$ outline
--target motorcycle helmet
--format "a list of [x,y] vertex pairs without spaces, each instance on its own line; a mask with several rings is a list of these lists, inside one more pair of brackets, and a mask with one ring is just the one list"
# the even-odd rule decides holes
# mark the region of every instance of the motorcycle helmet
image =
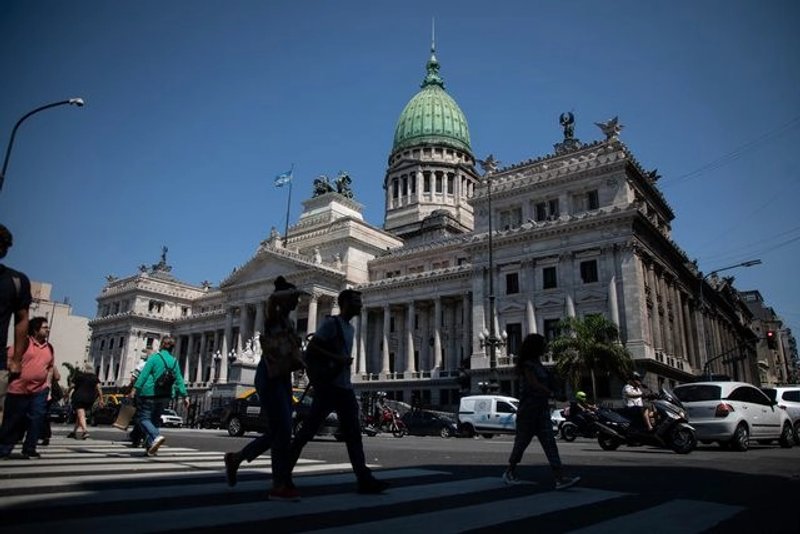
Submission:
[[631,376],[632,379],[641,381],[642,377],[640,373],[635,371],[634,371]]
[[577,400],[582,401],[586,401],[587,397],[586,393],[582,391],[578,391],[575,396]]

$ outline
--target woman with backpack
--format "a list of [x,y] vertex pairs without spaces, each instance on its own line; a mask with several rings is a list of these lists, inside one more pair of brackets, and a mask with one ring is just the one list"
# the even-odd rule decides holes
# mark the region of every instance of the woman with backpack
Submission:
[[292,431],[292,395],[291,372],[301,367],[300,351],[301,340],[289,315],[297,306],[301,295],[307,294],[285,280],[282,275],[274,281],[275,291],[269,296],[263,333],[260,337],[262,356],[256,370],[254,383],[262,408],[262,413],[266,413],[269,423],[269,430],[252,441],[239,451],[225,454],[226,480],[230,487],[236,485],[238,468],[243,461],[251,462],[271,448],[272,472],[272,488],[269,493],[268,500],[285,501],[298,501],[300,496],[291,479],[291,464],[289,456],[289,447]]
[[182,397],[187,409],[189,404],[188,394],[178,362],[172,354],[175,344],[175,339],[169,336],[162,338],[159,351],[149,356],[144,367],[141,371],[133,386],[130,396],[134,398],[136,407],[135,422],[145,435],[147,451],[147,456],[154,456],[165,441],[165,437],[160,435],[158,425],[162,411],[175,395]]

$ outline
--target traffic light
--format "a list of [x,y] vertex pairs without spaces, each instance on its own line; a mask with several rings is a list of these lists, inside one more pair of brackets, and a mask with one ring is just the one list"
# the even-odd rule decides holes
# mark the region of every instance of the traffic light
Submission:
[[767,345],[770,350],[776,350],[777,348],[777,344],[775,332],[772,330],[767,330],[766,335]]

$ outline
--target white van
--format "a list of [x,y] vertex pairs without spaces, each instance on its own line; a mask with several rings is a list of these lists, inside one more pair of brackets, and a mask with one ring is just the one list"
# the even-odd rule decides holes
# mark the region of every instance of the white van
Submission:
[[459,428],[463,434],[470,437],[479,434],[486,438],[490,438],[495,434],[510,434],[515,432],[516,424],[516,414],[520,402],[517,398],[495,395],[476,395],[461,398],[458,414]]

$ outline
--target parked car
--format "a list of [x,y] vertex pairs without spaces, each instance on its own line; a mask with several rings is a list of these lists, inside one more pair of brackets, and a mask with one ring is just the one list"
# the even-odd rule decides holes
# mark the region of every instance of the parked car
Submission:
[[520,402],[516,398],[497,395],[476,395],[461,398],[458,414],[459,429],[467,436],[473,436],[477,433],[486,438],[491,438],[495,434],[514,434],[516,429],[516,413]]
[[164,427],[174,427],[179,428],[183,426],[183,418],[177,414],[175,410],[166,408],[162,410],[162,412],[160,416],[161,420],[161,425]]
[[773,387],[761,388],[772,401],[778,402],[778,407],[785,409],[793,423],[795,444],[800,445],[800,387],[796,386],[777,386]]
[[403,415],[401,419],[405,425],[407,434],[411,435],[428,436],[439,436],[443,438],[449,438],[458,434],[458,425],[453,417],[440,413],[424,410],[412,410]]
[[229,408],[228,406],[219,406],[203,412],[198,416],[196,423],[197,427],[211,429],[223,428]]
[[778,407],[777,403],[771,400],[762,391],[750,384],[741,382],[699,382],[676,386],[674,392],[688,413],[689,422],[696,430],[696,438],[703,443],[717,442],[723,447],[729,447],[742,452],[748,450],[751,437],[763,443],[778,440],[782,448],[792,447],[793,437],[792,423],[786,411]]
[[59,423],[68,423],[70,416],[71,408],[68,404],[64,404],[52,403],[48,410],[48,418],[50,422]]
[[[229,406],[223,426],[227,429],[230,436],[240,436],[249,431],[264,432],[268,427],[266,413],[262,413],[260,400],[256,391],[252,389],[234,400]],[[309,412],[313,397],[313,388],[304,397],[302,389],[294,389],[293,394],[293,429],[295,433],[302,425],[305,418]],[[331,413],[320,428],[318,434],[335,434],[338,430],[338,419],[335,413]]]

